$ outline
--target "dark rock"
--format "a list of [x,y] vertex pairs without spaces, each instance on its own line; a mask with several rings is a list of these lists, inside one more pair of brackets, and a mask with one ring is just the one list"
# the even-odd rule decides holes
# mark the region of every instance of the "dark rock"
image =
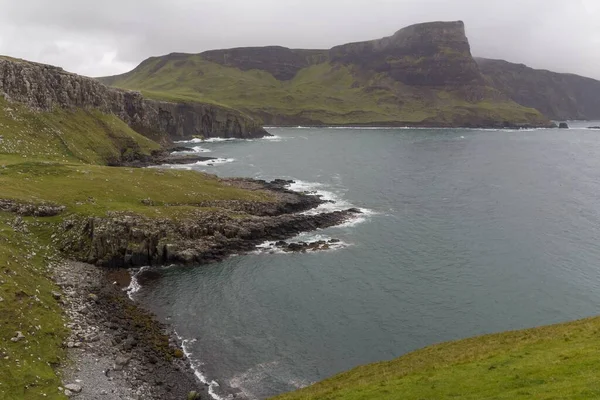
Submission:
[[534,69],[522,64],[511,63],[506,61],[478,58],[476,60],[482,72],[491,85],[514,101],[524,106],[537,109],[547,117],[554,120],[595,120],[600,119],[600,81],[572,74],[562,73],[557,73],[545,70]]
[[[401,29],[392,36],[377,40],[347,44],[335,47],[330,50],[330,58],[332,62],[355,65],[367,70],[388,74],[391,78],[404,84],[412,86],[457,86],[461,85],[484,86],[484,80],[475,61],[471,55],[469,42],[466,36],[464,24],[461,20],[454,22],[437,22],[418,24]],[[418,64],[413,60],[419,60]]]
[[592,127],[588,127],[588,129],[600,130],[600,126],[590,126]]
[[6,99],[23,103],[34,109],[45,111],[51,111],[56,108],[74,108],[95,109],[108,114],[114,114],[140,133],[162,142],[167,142],[171,139],[200,135],[206,137],[222,136],[247,138],[269,136],[260,123],[234,110],[210,104],[192,103],[175,103],[146,99],[138,92],[110,88],[96,80],[66,72],[61,68],[31,62],[16,60],[0,59],[0,93],[4,93]]
[[565,122],[560,122],[558,128],[561,129],[569,129],[569,125]]

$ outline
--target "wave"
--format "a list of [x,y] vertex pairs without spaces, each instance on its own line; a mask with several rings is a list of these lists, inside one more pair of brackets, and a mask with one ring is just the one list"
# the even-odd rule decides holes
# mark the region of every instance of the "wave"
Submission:
[[201,146],[196,146],[189,148],[189,150],[181,151],[177,151],[170,153],[173,154],[185,154],[204,153],[208,153],[212,152],[212,150],[200,147]]
[[177,141],[173,143],[180,144],[187,144],[210,143],[233,142],[246,142],[263,141],[261,140],[268,141],[272,141],[276,142],[284,140],[284,138],[280,136],[274,135],[270,135],[272,136],[267,136],[260,138],[247,139],[241,138],[226,138],[216,137],[204,139],[195,138],[190,140],[184,141]]
[[324,190],[329,188],[325,185],[320,183],[301,181],[303,180],[296,180],[287,186],[288,189],[298,192],[316,195],[327,202],[320,205],[316,208],[307,211],[302,214],[307,215],[313,215],[330,212],[346,210],[350,208],[357,208],[365,215],[374,215],[373,211],[368,209],[358,208],[343,198],[340,194],[330,190]]
[[236,160],[232,158],[216,158],[218,159],[214,159],[205,161],[199,161],[192,165],[205,166],[211,166],[229,163],[235,162]]
[[140,273],[144,271],[149,269],[151,267],[145,266],[133,271],[131,275],[131,279],[130,283],[128,287],[124,289],[127,293],[129,299],[133,301],[134,299],[134,295],[141,290],[142,287],[137,279]]
[[[189,348],[190,344],[195,342],[195,339],[185,339],[179,335],[175,330],[174,332],[181,344],[182,349],[186,357],[190,362],[190,366],[194,374],[203,384],[207,385],[210,396],[215,400],[229,400],[233,398],[231,396],[225,397],[219,396],[215,391],[216,388],[220,387],[219,383],[213,380],[209,380],[202,372],[200,368],[202,364],[196,361],[192,358],[192,354]],[[134,296],[142,287],[137,279],[138,275],[152,267],[146,266],[133,271],[130,284],[127,288],[124,289],[127,293],[130,300],[135,301]],[[170,268],[174,266],[162,267],[164,268]]]
[[[304,242],[305,243],[311,243],[321,241],[326,241],[329,247],[327,250],[323,249],[319,249],[318,252],[339,250],[350,246],[350,244],[344,241],[340,241],[333,243],[329,242],[335,238],[326,235],[301,233],[290,240],[286,241],[288,244]],[[294,252],[285,251],[281,248],[276,246],[277,241],[268,241],[256,246],[256,250],[252,254],[258,255],[259,254],[294,254]],[[307,251],[311,253],[311,250]]]
[[229,400],[234,397],[232,396],[223,397],[216,393],[216,389],[220,387],[220,385],[217,381],[208,379],[202,372],[200,368],[202,364],[192,358],[193,354],[189,349],[189,345],[197,341],[194,339],[185,339],[182,337],[175,331],[175,334],[178,338],[181,343],[181,346],[185,356],[190,362],[190,366],[195,376],[204,384],[208,387],[208,392],[212,399],[217,400]]
[[204,141],[203,139],[195,138],[194,139],[181,141],[176,141],[173,143],[180,144],[186,144],[201,143]]

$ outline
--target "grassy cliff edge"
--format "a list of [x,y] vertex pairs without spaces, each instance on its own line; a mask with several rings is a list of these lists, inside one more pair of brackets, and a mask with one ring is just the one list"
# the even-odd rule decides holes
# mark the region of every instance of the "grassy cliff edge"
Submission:
[[473,399],[596,399],[600,397],[600,378],[597,373],[600,363],[600,317],[568,323],[513,332],[507,332],[435,345],[411,353],[394,360],[356,368],[296,392],[276,397],[277,400],[340,399],[346,400],[369,399]]

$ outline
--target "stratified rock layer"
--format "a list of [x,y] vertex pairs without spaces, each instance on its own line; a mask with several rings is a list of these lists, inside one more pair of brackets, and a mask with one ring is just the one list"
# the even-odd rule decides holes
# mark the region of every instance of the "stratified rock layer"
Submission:
[[523,64],[516,64],[501,60],[495,60],[478,58],[477,61],[483,73],[491,85],[518,103],[538,110],[548,117],[555,120],[595,120],[600,119],[600,81],[572,74],[558,73],[530,68]]
[[234,137],[245,138],[262,137],[268,135],[256,121],[235,110],[208,104],[191,103],[187,104],[145,99],[141,93],[110,88],[93,79],[66,72],[60,68],[46,65],[17,60],[0,58],[0,94],[9,100],[23,103],[31,108],[43,111],[52,111],[55,107],[94,109],[117,116],[130,125],[133,129],[154,139],[174,139],[194,136],[215,137]]

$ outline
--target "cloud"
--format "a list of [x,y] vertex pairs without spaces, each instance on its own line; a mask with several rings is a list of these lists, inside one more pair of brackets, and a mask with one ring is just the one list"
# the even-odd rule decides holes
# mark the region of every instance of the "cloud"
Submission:
[[525,63],[535,67],[582,74],[600,79],[600,55],[597,51],[600,40],[600,3],[596,0],[355,0],[350,2],[339,0],[174,0],[166,1],[106,0],[102,2],[74,0],[0,0],[0,54],[58,65],[75,72],[93,76],[116,74],[130,70],[147,57],[175,52],[197,53],[208,49],[276,44],[299,48],[328,48],[338,44],[387,36],[405,26],[415,23],[436,20],[465,20],[474,55]]

